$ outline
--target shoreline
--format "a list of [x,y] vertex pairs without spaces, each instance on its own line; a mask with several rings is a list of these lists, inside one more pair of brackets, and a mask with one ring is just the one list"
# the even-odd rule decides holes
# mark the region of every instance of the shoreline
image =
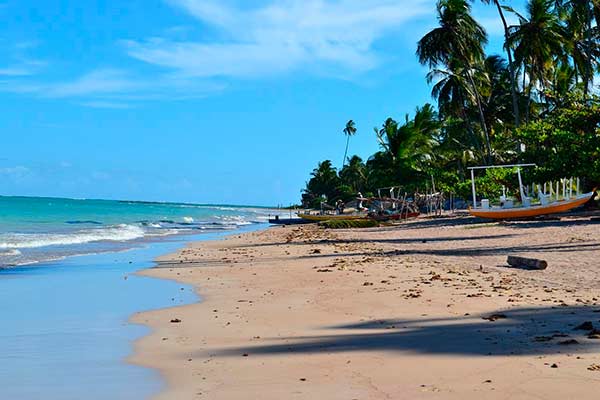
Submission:
[[162,253],[174,251],[180,246],[178,242],[162,241],[124,251],[73,256],[57,261],[0,270],[0,309],[5,320],[0,347],[0,376],[4,397],[26,400],[44,398],[48,400],[86,398],[90,400],[113,399],[143,399],[163,389],[164,385],[157,371],[128,364],[124,360],[132,353],[132,343],[149,332],[147,326],[128,324],[128,319],[132,313],[194,301],[193,288],[162,280],[142,278],[135,275],[135,271],[152,266],[151,260]]
[[[600,329],[596,294],[600,285],[600,269],[595,268],[600,242],[595,238],[595,226],[568,216],[561,221],[526,223],[474,223],[473,219],[420,220],[397,226],[353,231],[327,231],[312,227],[274,227],[254,232],[230,235],[221,240],[191,243],[176,252],[157,258],[158,266],[141,271],[141,275],[173,280],[193,286],[202,301],[189,305],[135,314],[130,321],[151,327],[151,334],[134,342],[134,353],[127,361],[160,371],[168,386],[153,399],[324,398],[428,398],[433,394],[447,398],[505,398],[508,392],[516,398],[564,398],[566,393],[590,399],[600,388],[600,373],[592,369],[600,363],[600,340],[588,339],[586,331],[572,331],[580,322],[590,320]],[[547,271],[525,271],[501,267],[507,253],[528,256],[544,255],[551,264]]]

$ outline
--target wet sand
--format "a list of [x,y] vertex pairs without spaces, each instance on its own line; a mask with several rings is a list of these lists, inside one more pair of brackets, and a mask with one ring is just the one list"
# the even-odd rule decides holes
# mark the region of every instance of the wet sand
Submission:
[[[395,226],[358,230],[328,231],[314,226],[278,227],[213,242],[196,243],[159,259],[158,266],[143,273],[151,276],[181,281],[195,286],[203,299],[202,303],[138,314],[132,320],[150,326],[154,333],[137,342],[132,362],[159,369],[168,381],[168,389],[156,399],[502,399],[593,399],[600,390],[600,337],[587,324],[576,330],[585,321],[600,330],[600,225],[589,222],[589,217],[568,217],[558,221],[487,223],[468,218],[423,219]],[[539,272],[506,267],[507,255],[531,256],[548,260],[549,268]]]

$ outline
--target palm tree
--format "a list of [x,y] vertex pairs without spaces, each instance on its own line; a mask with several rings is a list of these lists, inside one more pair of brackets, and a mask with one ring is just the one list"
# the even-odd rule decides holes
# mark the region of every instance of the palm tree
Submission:
[[405,122],[401,125],[392,118],[387,119],[380,130],[374,129],[383,151],[379,161],[387,159],[394,172],[397,181],[402,181],[406,179],[413,180],[417,174],[423,174],[429,167],[434,156],[434,149],[438,142],[441,124],[433,106],[427,103],[422,107],[417,107],[414,118],[410,119],[409,115],[405,115]]
[[514,64],[512,52],[509,43],[510,33],[509,28],[503,9],[503,7],[498,0],[480,0],[486,4],[494,4],[498,11],[499,16],[503,24],[505,40],[504,48],[507,54],[510,81],[511,85],[511,92],[515,126],[520,127],[520,115],[517,91],[516,74],[516,70]]
[[585,98],[586,97],[593,82],[594,75],[600,66],[600,29],[593,25],[595,17],[595,7],[600,13],[600,2],[593,4],[588,0],[570,0],[560,4],[558,7],[563,15],[565,35],[569,43],[568,50],[572,60],[572,64],[574,68],[574,76],[577,84],[581,79]]
[[489,135],[483,112],[481,94],[475,79],[476,70],[482,63],[485,55],[483,46],[487,43],[487,36],[485,31],[475,20],[470,13],[471,8],[466,0],[438,0],[437,7],[439,26],[428,33],[418,42],[417,54],[420,64],[428,64],[431,69],[443,66],[449,71],[455,73],[458,68],[464,77],[469,90],[473,95],[473,102],[477,108],[486,146],[488,161],[491,161],[492,151]]
[[383,125],[381,129],[373,128],[377,138],[380,145],[383,149],[385,153],[389,155],[392,161],[396,159],[400,143],[399,143],[397,134],[398,124],[395,120],[391,118],[387,118]]
[[472,146],[476,149],[481,158],[485,159],[485,152],[481,147],[480,141],[473,130],[469,114],[471,110],[470,103],[472,104],[475,97],[464,75],[464,70],[454,66],[454,71],[450,71],[446,69],[435,69],[429,72],[427,76],[427,81],[430,85],[433,81],[437,81],[432,88],[432,96],[437,100],[439,112],[445,119],[455,118],[457,122],[460,121],[464,129],[469,133],[469,140],[464,143],[470,142]]
[[339,176],[342,184],[349,186],[354,192],[364,191],[366,184],[367,177],[366,172],[366,167],[362,159],[359,156],[355,155],[348,159],[348,164],[342,168],[343,169],[339,172]]
[[559,18],[554,7],[555,0],[529,0],[527,7],[527,18],[515,12],[521,23],[517,26],[511,27],[509,45],[514,47],[515,60],[523,66],[523,80],[528,79],[526,117],[526,122],[529,122],[532,90],[536,86],[540,88],[540,92],[542,96],[550,78],[550,73],[557,61],[564,58],[564,48],[565,42]]
[[349,120],[346,124],[345,129],[344,127],[343,132],[346,136],[347,137],[347,141],[344,155],[342,167],[345,165],[347,158],[347,154],[349,142],[350,137],[355,135],[357,131],[355,124],[353,120]]

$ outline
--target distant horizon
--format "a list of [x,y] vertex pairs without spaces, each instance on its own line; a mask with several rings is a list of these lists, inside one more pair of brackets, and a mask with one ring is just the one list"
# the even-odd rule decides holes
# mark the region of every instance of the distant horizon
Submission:
[[[267,205],[247,204],[219,203],[208,203],[186,202],[181,202],[149,200],[120,199],[118,198],[111,199],[105,198],[78,198],[54,196],[40,196],[18,195],[6,195],[0,194],[0,198],[14,198],[37,199],[73,200],[76,201],[102,201],[128,203],[150,204],[171,205],[184,205],[204,207],[221,207],[244,208],[275,209],[280,208],[276,205],[272,206]],[[281,205],[281,208],[289,207],[291,205]]]

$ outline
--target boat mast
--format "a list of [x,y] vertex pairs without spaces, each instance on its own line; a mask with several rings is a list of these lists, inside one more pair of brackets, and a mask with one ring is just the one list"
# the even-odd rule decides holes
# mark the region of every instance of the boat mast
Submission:
[[473,208],[476,208],[476,191],[474,173],[474,169],[471,169],[471,173],[472,189],[473,204]]
[[519,184],[520,195],[522,204],[524,202],[525,196],[523,188],[521,173],[521,170],[519,166],[517,169],[518,180]]
[[537,164],[513,164],[509,165],[497,165],[483,166],[467,167],[471,172],[472,189],[473,203],[473,208],[476,208],[476,194],[475,181],[474,170],[483,170],[501,168],[517,168],[517,172],[519,180],[519,188],[522,201],[524,198],[524,194],[522,180],[520,170],[523,167],[535,167]]

